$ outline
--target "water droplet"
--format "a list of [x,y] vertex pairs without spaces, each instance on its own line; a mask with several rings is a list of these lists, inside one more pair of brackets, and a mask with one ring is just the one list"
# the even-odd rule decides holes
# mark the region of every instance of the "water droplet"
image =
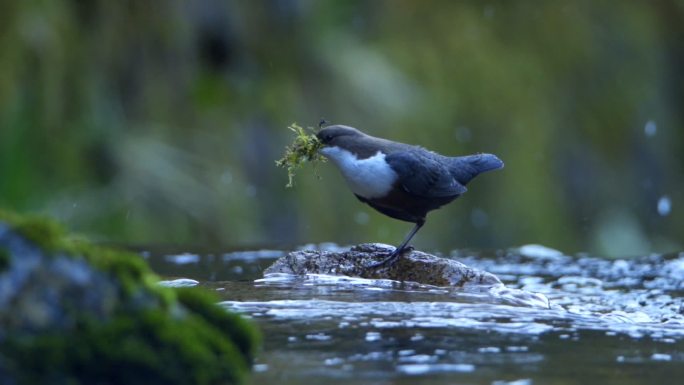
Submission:
[[652,353],[651,359],[655,361],[671,361],[672,358],[671,355],[667,354],[658,353],[654,353],[653,355]]
[[647,121],[644,127],[644,131],[645,135],[649,137],[653,137],[657,132],[657,127],[656,123],[652,120],[648,120],[650,121]]
[[324,333],[318,333],[314,334],[309,334],[305,335],[306,340],[322,341],[326,341],[331,340],[331,336]]
[[198,263],[201,259],[200,255],[196,254],[188,253],[183,253],[181,254],[169,255],[165,256],[165,260],[172,263],[180,265]]
[[456,129],[455,134],[456,140],[463,143],[468,142],[471,140],[472,135],[470,129],[466,127],[461,126]]
[[220,179],[223,184],[228,184],[232,183],[233,179],[233,176],[231,172],[230,171],[226,171],[221,175]]
[[476,228],[482,228],[488,225],[489,221],[489,219],[487,213],[483,210],[478,208],[474,208],[471,212],[471,221],[472,225]]
[[486,5],[483,11],[483,16],[487,19],[491,19],[493,18],[495,14],[495,10],[494,6],[490,5]]
[[527,244],[529,245],[524,245],[519,248],[518,251],[521,255],[531,258],[538,259],[550,259],[548,260],[563,258],[563,252],[542,245],[534,244]]
[[397,371],[407,375],[422,375],[428,373],[453,372],[461,372],[466,373],[475,371],[475,366],[471,364],[408,364],[406,365],[400,365],[396,367]]
[[507,346],[506,349],[506,351],[511,352],[526,352],[528,351],[528,347],[526,346]]
[[492,382],[492,385],[530,385],[534,382],[530,379],[517,379],[519,380],[509,381],[505,381],[501,380]]
[[478,352],[483,353],[500,353],[501,351],[502,350],[498,347],[490,346],[492,347],[484,347],[478,348]]
[[199,284],[199,282],[195,280],[184,278],[180,278],[182,279],[169,280],[165,280],[157,282],[157,284],[163,286],[168,287],[172,287],[176,288],[181,287],[191,287],[195,286]]
[[360,211],[355,214],[354,219],[357,224],[363,225],[367,224],[369,220],[369,216],[366,212]]
[[329,358],[324,360],[324,365],[329,366],[340,365],[344,363],[344,359],[343,359],[339,357],[334,357],[336,358]]
[[658,201],[657,206],[657,210],[659,215],[664,216],[666,216],[670,214],[671,210],[671,201],[669,197],[667,196],[662,196]]

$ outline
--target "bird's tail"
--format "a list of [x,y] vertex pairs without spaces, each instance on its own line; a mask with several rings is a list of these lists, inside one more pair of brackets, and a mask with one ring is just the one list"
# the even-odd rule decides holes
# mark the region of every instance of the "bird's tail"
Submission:
[[492,154],[481,153],[481,154],[457,157],[452,158],[452,165],[451,170],[452,174],[460,183],[464,185],[481,173],[502,168],[504,167],[504,163],[496,156]]

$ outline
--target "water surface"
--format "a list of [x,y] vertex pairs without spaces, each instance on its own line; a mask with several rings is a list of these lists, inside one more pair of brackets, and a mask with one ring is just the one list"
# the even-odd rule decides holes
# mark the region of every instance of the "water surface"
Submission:
[[496,274],[511,288],[540,293],[549,298],[550,308],[502,305],[473,295],[464,295],[442,288],[388,281],[314,275],[302,278],[279,275],[264,278],[261,272],[284,252],[267,250],[209,254],[181,253],[148,253],[147,257],[153,268],[173,285],[196,284],[216,290],[222,297],[221,305],[253,319],[264,332],[264,345],[255,365],[252,384],[535,384],[675,384],[684,377],[684,255],[656,255],[633,259],[609,260],[585,256],[567,256],[553,250],[531,245],[519,249],[489,253],[458,251],[449,256],[464,263]]

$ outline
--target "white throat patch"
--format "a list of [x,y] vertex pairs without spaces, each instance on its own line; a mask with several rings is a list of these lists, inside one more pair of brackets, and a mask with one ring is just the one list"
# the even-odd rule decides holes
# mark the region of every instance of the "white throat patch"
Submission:
[[340,170],[347,182],[351,190],[356,194],[365,198],[372,198],[383,197],[390,191],[398,176],[394,170],[389,166],[385,160],[386,155],[378,150],[377,154],[365,159],[358,159],[356,155],[346,150],[339,147],[334,146],[332,147],[325,147],[320,150],[321,154],[333,161]]

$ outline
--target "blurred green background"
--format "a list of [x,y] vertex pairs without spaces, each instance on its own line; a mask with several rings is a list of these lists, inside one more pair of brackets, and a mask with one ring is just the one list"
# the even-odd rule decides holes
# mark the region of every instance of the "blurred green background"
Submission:
[[319,166],[320,181],[309,166],[298,173],[294,189],[285,189],[286,173],[273,165],[293,136],[286,128],[292,122],[315,127],[322,116],[332,123],[352,125],[374,135],[421,145],[445,154],[493,152],[507,162],[504,170],[479,176],[458,201],[432,214],[413,244],[422,249],[447,251],[454,248],[500,248],[535,242],[570,252],[586,251],[607,255],[625,256],[682,250],[684,166],[684,1],[216,1],[1,1],[0,6],[0,206],[20,211],[47,213],[98,240],[128,244],[170,244],[233,247],[286,247],[304,243],[330,241],[343,244],[373,241],[397,244],[412,225],[381,216],[355,199],[330,163]]

